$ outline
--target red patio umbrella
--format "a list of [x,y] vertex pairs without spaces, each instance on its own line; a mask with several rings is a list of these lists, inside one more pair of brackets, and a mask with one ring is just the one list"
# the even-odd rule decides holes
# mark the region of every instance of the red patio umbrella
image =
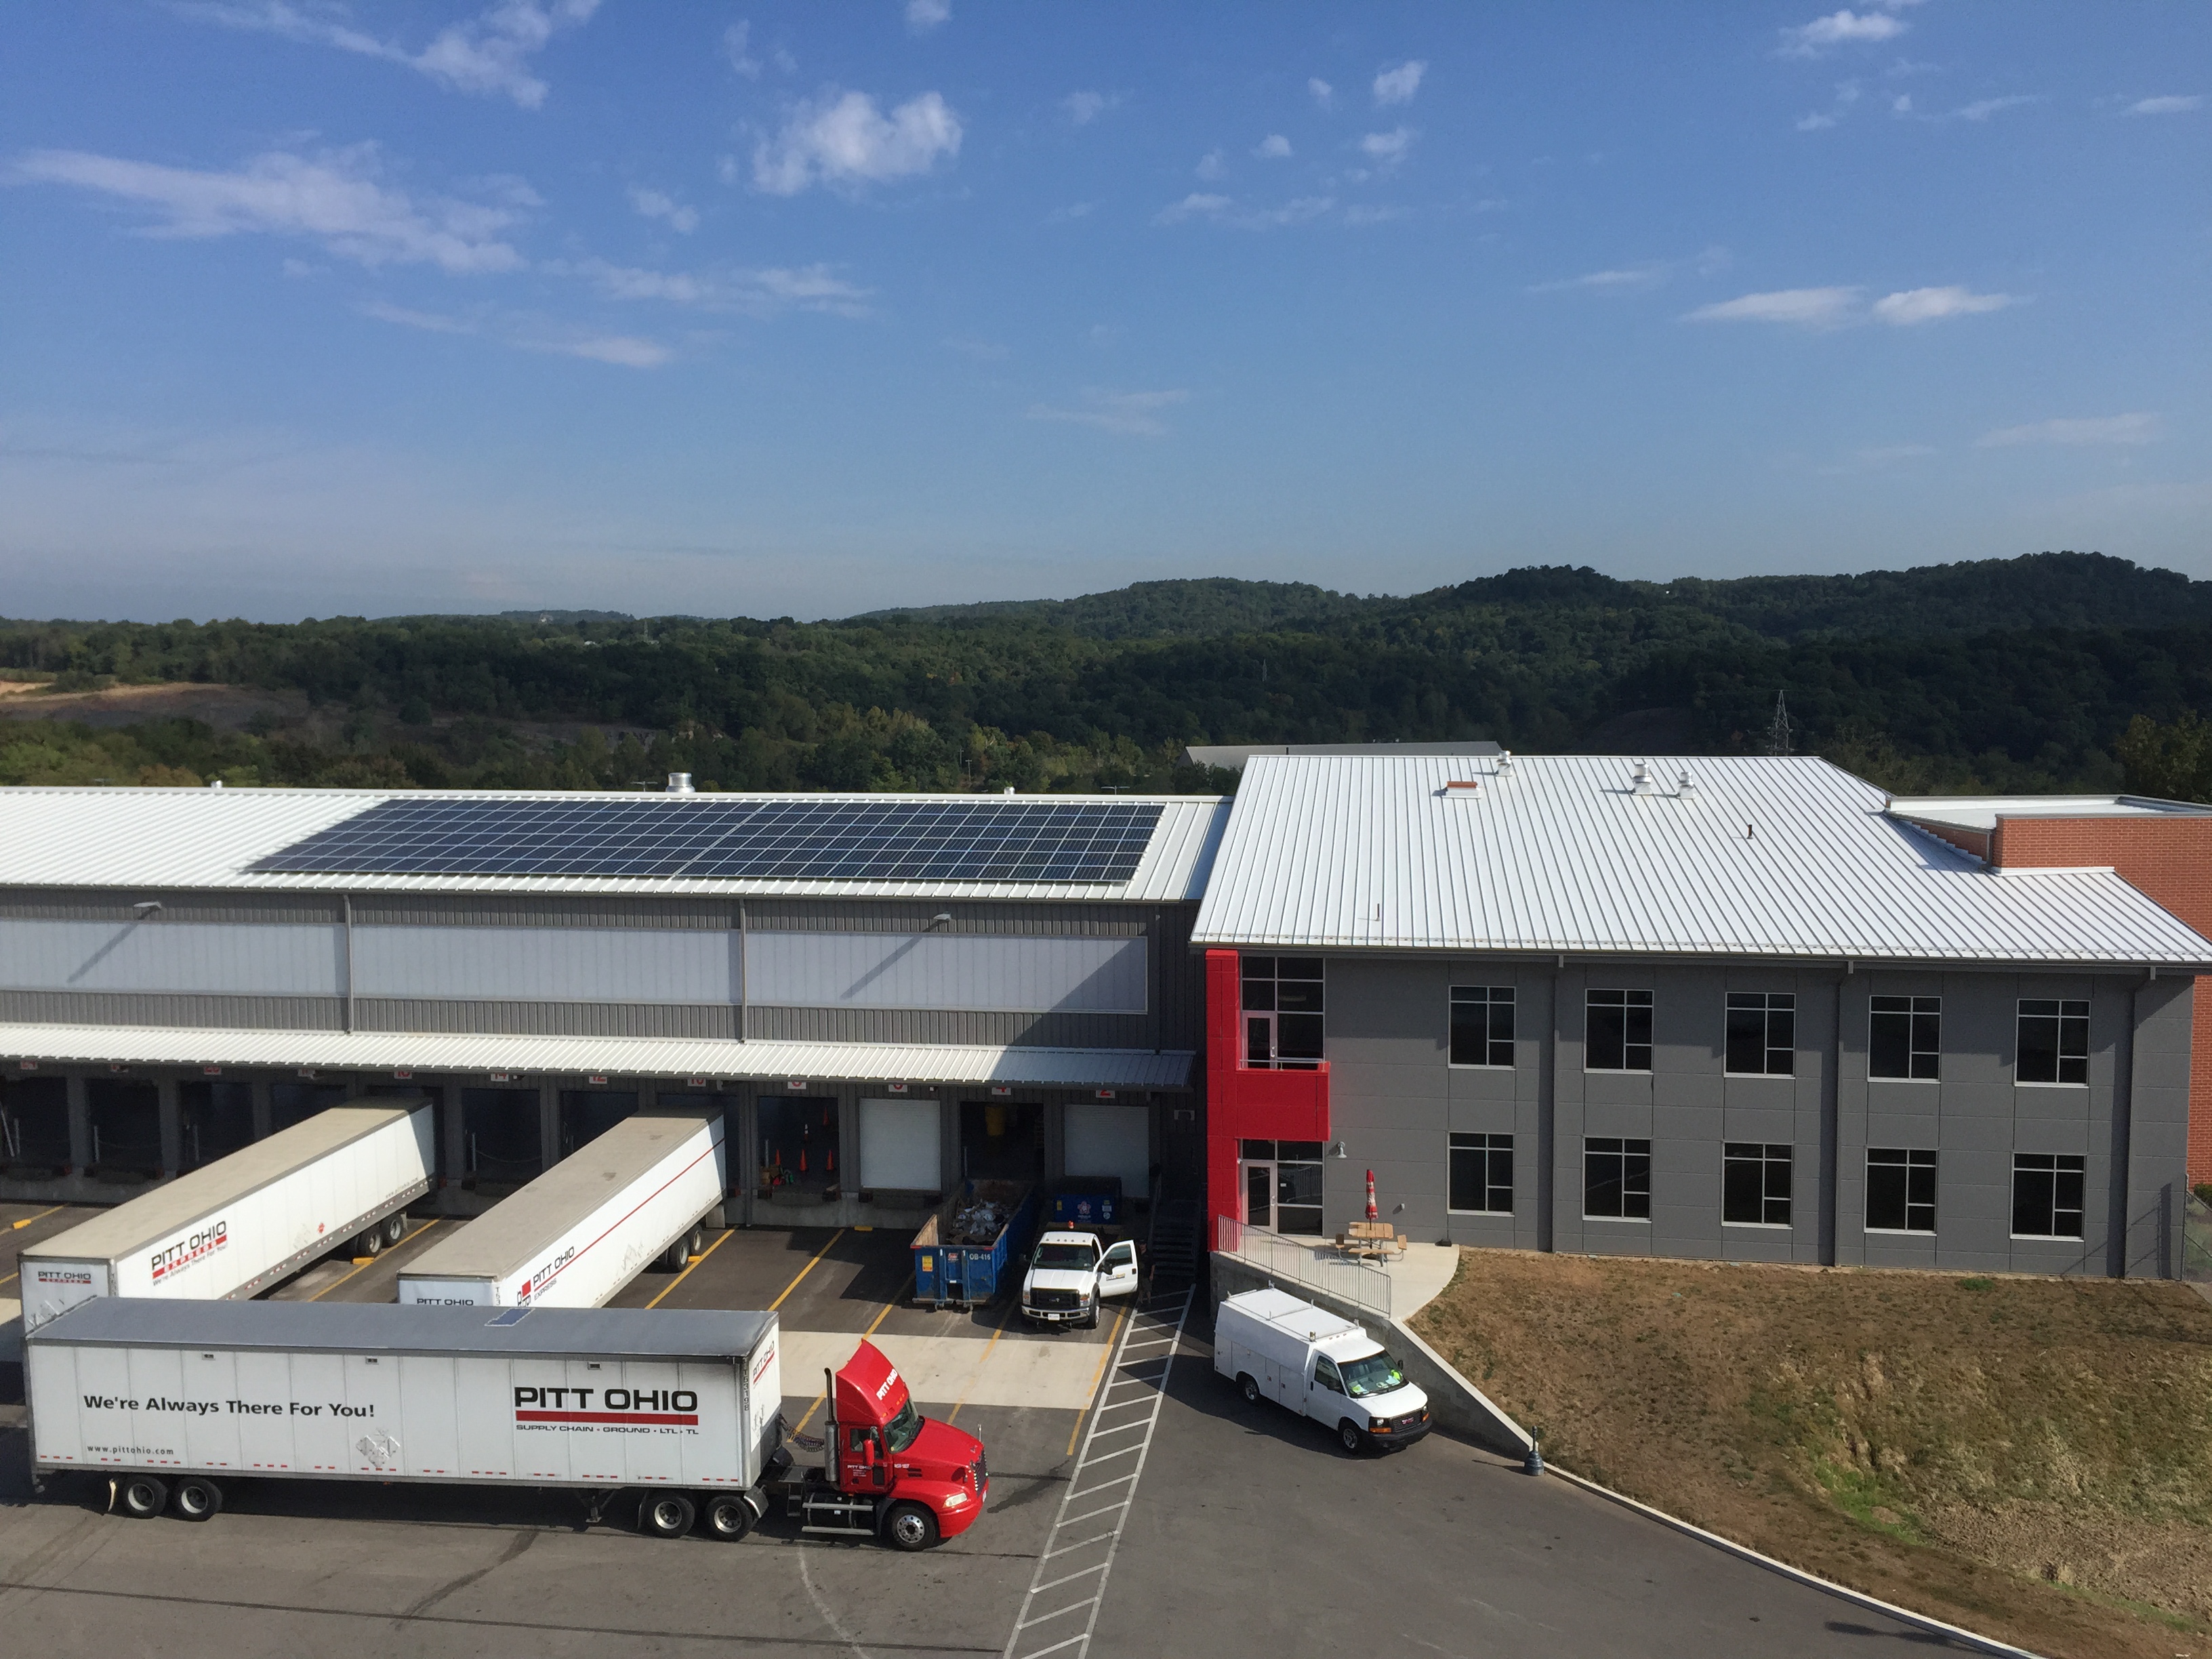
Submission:
[[1371,1222],[1378,1218],[1378,1210],[1376,1194],[1375,1176],[1370,1168],[1366,1174],[1366,1218]]

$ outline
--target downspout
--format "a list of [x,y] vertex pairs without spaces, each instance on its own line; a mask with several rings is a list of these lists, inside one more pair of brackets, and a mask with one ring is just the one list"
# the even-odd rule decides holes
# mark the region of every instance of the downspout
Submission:
[[343,970],[344,981],[343,1029],[348,1035],[355,1031],[356,1023],[354,945],[354,915],[350,895],[342,895],[343,929]]
[[748,921],[746,905],[741,898],[738,907],[738,953],[736,979],[737,1025],[737,1039],[742,1042],[747,1038],[747,963]]

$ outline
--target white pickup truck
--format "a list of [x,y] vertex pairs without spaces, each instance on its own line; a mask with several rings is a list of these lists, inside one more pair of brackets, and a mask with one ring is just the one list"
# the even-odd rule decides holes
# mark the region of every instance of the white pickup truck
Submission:
[[1101,1300],[1133,1296],[1138,1288],[1138,1262],[1134,1243],[1125,1240],[1103,1247],[1096,1234],[1054,1230],[1040,1235],[1021,1286],[1021,1310],[1026,1318],[1036,1322],[1097,1327]]

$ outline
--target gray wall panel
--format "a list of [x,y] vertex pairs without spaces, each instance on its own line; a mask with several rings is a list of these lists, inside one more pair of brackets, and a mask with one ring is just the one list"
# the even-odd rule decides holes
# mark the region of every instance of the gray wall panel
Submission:
[[737,1010],[726,1005],[630,1004],[483,1000],[464,1000],[362,997],[355,1005],[356,1029],[362,1030],[486,1033],[517,1035],[733,1039],[737,1034]]
[[150,919],[120,921],[81,921],[0,919],[0,983],[15,989],[248,994],[339,994],[343,993],[343,933],[340,927],[263,923],[199,923],[174,921],[158,912]]
[[930,1009],[987,1012],[1145,1013],[1150,992],[1146,942],[1144,939],[840,932],[751,932],[745,938],[744,992],[748,1003],[786,1006]]
[[902,1009],[817,1009],[751,1006],[745,1010],[746,1036],[750,1038],[805,1041],[1016,1045],[1045,1047],[1154,1048],[1152,1025],[1138,1016],[997,1013]]
[[64,993],[0,990],[0,1021],[99,1025],[331,1030],[343,1029],[343,1001],[335,997],[292,996],[260,997],[193,994]]
[[136,902],[155,898],[163,903],[163,921],[197,923],[254,923],[331,925],[343,921],[343,900],[336,894],[234,893],[160,890],[60,890],[15,888],[0,890],[0,917],[31,920],[128,921],[137,919]]
[[517,1001],[701,1004],[736,1000],[735,933],[680,929],[571,928],[556,931],[515,927],[356,926],[353,941],[356,996]]

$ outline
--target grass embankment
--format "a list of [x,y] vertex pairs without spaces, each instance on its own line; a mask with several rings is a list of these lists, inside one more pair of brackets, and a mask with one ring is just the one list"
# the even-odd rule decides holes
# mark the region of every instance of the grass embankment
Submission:
[[1413,1321],[1417,1329],[1522,1423],[1540,1432],[1547,1459],[1716,1532],[1859,1589],[2050,1655],[2212,1656],[2212,1306],[2181,1284],[1813,1269],[1466,1251],[1449,1289]]

